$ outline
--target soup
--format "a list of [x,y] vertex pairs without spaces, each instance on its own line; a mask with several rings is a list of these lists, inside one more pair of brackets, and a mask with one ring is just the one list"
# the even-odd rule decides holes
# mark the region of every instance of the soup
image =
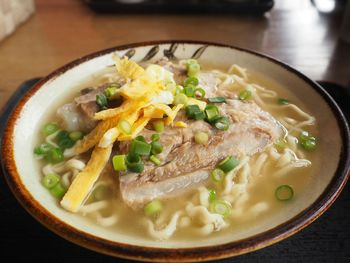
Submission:
[[34,149],[34,155],[43,162],[42,184],[56,197],[61,208],[88,217],[97,224],[118,232],[157,240],[178,239],[200,239],[204,236],[216,236],[228,231],[235,233],[238,229],[259,226],[259,222],[292,207],[318,169],[317,130],[315,118],[309,113],[298,99],[274,82],[256,72],[233,65],[228,69],[192,60],[169,61],[165,58],[153,63],[146,63],[141,66],[132,61],[115,57],[116,67],[109,67],[72,89],[72,93],[43,123],[42,133],[44,142]]

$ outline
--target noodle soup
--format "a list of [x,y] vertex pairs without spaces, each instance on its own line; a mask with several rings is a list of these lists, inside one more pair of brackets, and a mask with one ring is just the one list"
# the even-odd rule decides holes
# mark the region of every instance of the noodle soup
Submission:
[[258,227],[272,217],[289,210],[308,187],[319,166],[319,151],[316,138],[318,133],[315,119],[300,101],[277,83],[255,72],[233,65],[228,69],[191,60],[174,62],[163,59],[153,64],[138,65],[126,59],[115,58],[116,68],[107,68],[73,88],[75,94],[64,103],[59,104],[49,119],[43,121],[44,143],[35,148],[34,152],[39,159],[43,159],[42,183],[57,199],[62,208],[89,218],[94,222],[115,232],[157,240],[174,240],[202,239],[204,235],[215,238],[229,231],[234,236]]

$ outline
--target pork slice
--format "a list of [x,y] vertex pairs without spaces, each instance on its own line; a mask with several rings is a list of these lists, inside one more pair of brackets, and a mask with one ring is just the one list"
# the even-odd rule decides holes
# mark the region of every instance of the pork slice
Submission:
[[[184,190],[188,190],[199,184],[205,183],[209,177],[210,171],[214,169],[218,162],[230,155],[232,155],[239,159],[247,155],[252,155],[263,150],[280,136],[280,129],[277,123],[270,114],[262,110],[254,103],[246,103],[236,100],[228,100],[228,104],[221,104],[220,109],[221,114],[228,116],[232,123],[227,131],[219,131],[213,128],[203,121],[187,121],[188,127],[184,129],[171,128],[178,132],[176,135],[166,132],[161,135],[161,144],[171,138],[177,138],[176,143],[163,146],[166,152],[162,158],[161,166],[147,165],[141,174],[129,174],[120,177],[120,188],[122,197],[126,204],[136,209],[142,207],[145,203],[157,198],[164,198]],[[197,131],[204,131],[209,133],[210,139],[206,145],[196,144],[193,139],[194,135]]]
[[167,57],[164,57],[155,62],[155,63],[163,67],[168,70],[174,74],[174,79],[177,84],[183,84],[184,81],[187,77],[187,70],[185,65],[181,64],[175,64],[168,59]]

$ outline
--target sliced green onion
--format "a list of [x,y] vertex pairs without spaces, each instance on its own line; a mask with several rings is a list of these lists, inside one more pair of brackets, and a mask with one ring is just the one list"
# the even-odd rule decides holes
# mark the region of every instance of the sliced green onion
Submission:
[[41,144],[41,145],[34,148],[34,154],[39,155],[37,156],[41,156],[45,155],[51,150],[55,148],[53,145],[46,143],[45,143]]
[[48,136],[54,133],[59,130],[59,126],[57,124],[53,123],[50,123],[46,124],[42,130],[42,131],[44,135],[44,136]]
[[114,155],[112,159],[113,167],[115,171],[126,171],[127,169],[126,162],[125,158],[126,160],[126,155]]
[[223,200],[216,200],[212,202],[211,202],[210,206],[210,210],[214,213],[216,213],[222,215],[224,217],[226,217],[230,215],[231,211],[231,205],[227,202]]
[[104,92],[105,95],[108,99],[114,97],[117,92],[118,88],[116,87],[115,87],[109,86],[111,87],[107,87]]
[[154,155],[156,155],[162,152],[163,151],[163,147],[160,143],[159,141],[152,141],[151,144],[151,153]]
[[144,170],[144,166],[140,157],[140,156],[132,154],[128,154],[126,158],[125,157],[127,167],[130,172],[140,173]]
[[299,139],[299,145],[304,149],[307,151],[314,151],[316,149],[317,143],[316,138],[307,132],[305,131],[304,131],[300,134]]
[[193,85],[193,86],[197,86],[199,82],[198,78],[194,77],[187,77],[189,78],[185,79],[184,84],[184,86]]
[[222,117],[216,118],[213,120],[214,124],[214,126],[218,129],[223,131],[228,130],[230,122],[228,118],[229,117],[224,116],[220,116]]
[[107,102],[107,97],[103,94],[100,94],[96,95],[96,102],[100,107],[102,109],[107,109],[108,101]]
[[275,191],[275,196],[277,200],[282,201],[287,201],[293,198],[294,192],[292,187],[288,185],[280,185],[282,186],[277,187]]
[[151,155],[150,158],[150,159],[154,164],[159,165],[161,164],[161,162],[155,155]]
[[219,115],[219,111],[217,107],[214,105],[207,105],[205,109],[205,113],[207,118],[209,122],[211,121]]
[[233,156],[229,156],[226,158],[218,164],[218,168],[219,168],[225,172],[226,173],[227,173],[234,169],[239,163],[239,161],[235,158]]
[[218,169],[214,169],[211,173],[211,177],[214,182],[220,182],[224,179],[225,175],[225,172],[223,170],[216,168]]
[[64,159],[63,150],[59,148],[53,148],[48,151],[45,156],[45,160],[50,163],[55,164],[63,161]]
[[283,138],[279,138],[275,143],[276,144],[274,144],[277,149],[281,151],[287,147],[288,145],[287,141],[285,141],[287,140]]
[[83,133],[79,131],[76,131],[69,133],[69,138],[74,141],[77,141],[83,138]]
[[54,187],[50,189],[50,193],[55,197],[59,199],[60,199],[64,196],[66,192],[66,188],[60,183],[57,183]]
[[216,191],[213,189],[208,189],[209,194],[208,199],[210,203],[216,200],[217,196]]
[[186,65],[193,64],[198,64],[198,61],[195,59],[189,59],[187,60],[186,61]]
[[197,63],[188,63],[187,66],[187,74],[189,77],[193,77],[197,76],[200,71],[200,65]]
[[153,216],[159,213],[163,208],[162,203],[158,200],[153,200],[144,207],[144,214],[149,217]]
[[60,176],[54,173],[50,173],[50,174],[45,175],[42,180],[42,184],[43,184],[45,188],[49,189],[53,188],[56,184],[60,182]]
[[118,124],[118,127],[121,132],[128,135],[129,134],[131,134],[132,128],[131,124],[126,120],[125,119],[121,119]]
[[201,120],[205,119],[206,116],[204,112],[202,111],[198,112],[195,112],[193,115],[193,119],[197,120]]
[[195,91],[196,87],[192,85],[187,85],[189,86],[185,86],[183,90],[184,94],[189,97],[194,97],[195,93]]
[[132,140],[130,147],[130,153],[138,155],[142,155],[146,156],[150,155],[151,149],[151,145],[145,142],[137,140]]
[[198,91],[200,94],[199,98],[204,98],[206,93],[204,89],[202,88],[196,88],[195,91],[195,96]]
[[106,200],[111,198],[113,194],[111,187],[102,184],[100,185],[99,185],[94,189],[92,194],[94,198],[94,200],[99,201]]
[[69,135],[70,135],[69,132],[63,130],[61,131],[60,131],[56,137],[57,141],[59,146],[62,150],[70,148],[75,145],[75,141],[71,139]]
[[223,97],[214,97],[212,98],[208,98],[208,101],[212,103],[226,103],[226,99]]
[[196,143],[199,144],[207,144],[208,140],[208,138],[209,138],[207,133],[203,132],[197,132],[194,137]]
[[252,92],[248,90],[244,90],[240,92],[238,96],[240,100],[249,100],[252,96]]
[[286,105],[290,104],[289,100],[288,100],[284,98],[279,98],[277,102],[278,102],[278,104],[282,105]]
[[144,136],[140,135],[138,136],[133,140],[141,141],[142,142],[146,142],[146,140]]
[[184,93],[181,93],[177,94],[174,98],[174,103],[175,105],[182,104],[186,106],[188,102],[188,98]]
[[158,134],[152,134],[151,136],[151,140],[154,141],[159,141],[160,139],[160,135]]
[[160,133],[164,131],[164,122],[161,120],[157,120],[159,121],[153,121],[152,126],[153,124],[153,128],[156,132]]
[[198,105],[188,105],[185,110],[186,110],[186,112],[187,116],[193,118],[195,113],[201,112],[201,110]]

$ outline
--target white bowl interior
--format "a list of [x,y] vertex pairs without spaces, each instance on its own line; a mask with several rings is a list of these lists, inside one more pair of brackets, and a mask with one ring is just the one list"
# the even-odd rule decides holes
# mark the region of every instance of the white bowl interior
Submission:
[[[41,89],[34,94],[26,104],[15,125],[14,140],[15,160],[19,174],[24,185],[36,201],[53,215],[68,224],[81,231],[109,240],[143,246],[178,248],[203,246],[226,243],[248,237],[271,229],[292,218],[309,206],[319,197],[331,180],[337,167],[341,148],[340,141],[340,131],[335,118],[331,110],[318,93],[314,90],[302,79],[281,66],[265,58],[246,52],[224,47],[209,46],[201,56],[202,61],[213,61],[217,64],[228,66],[234,63],[268,76],[295,94],[300,100],[304,102],[317,119],[320,131],[319,138],[323,149],[327,149],[327,154],[322,154],[322,167],[312,179],[310,191],[305,191],[303,195],[289,210],[285,210],[268,220],[263,220],[259,226],[245,229],[234,234],[229,233],[215,238],[204,238],[200,244],[190,241],[186,243],[175,241],[160,242],[145,238],[142,239],[110,231],[93,223],[89,220],[68,212],[61,208],[57,204],[40,182],[40,167],[33,155],[33,148],[38,143],[37,134],[39,134],[39,124],[44,117],[48,108],[56,107],[58,101],[62,101],[73,88],[96,72],[112,64],[111,53],[100,56],[78,65],[44,84]],[[189,58],[202,44],[181,44],[175,53],[178,58]],[[153,46],[138,47],[133,60],[140,61]],[[162,49],[168,49],[171,44],[162,44],[155,59],[162,57]],[[118,51],[121,56],[127,51]]]

